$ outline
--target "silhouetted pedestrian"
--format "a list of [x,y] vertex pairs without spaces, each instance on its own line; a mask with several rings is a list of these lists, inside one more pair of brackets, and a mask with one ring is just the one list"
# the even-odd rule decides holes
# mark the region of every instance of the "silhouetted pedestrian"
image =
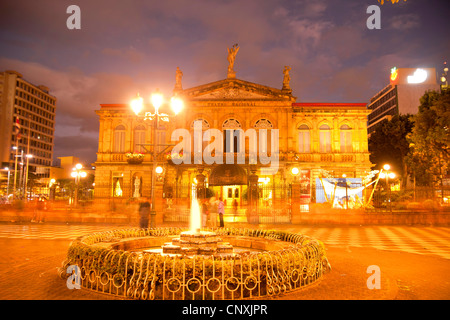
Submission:
[[221,196],[220,196],[218,205],[219,221],[219,227],[224,227],[224,222],[223,218],[224,212],[224,203]]
[[140,224],[140,228],[148,228],[150,212],[150,204],[147,197],[140,203],[139,210]]

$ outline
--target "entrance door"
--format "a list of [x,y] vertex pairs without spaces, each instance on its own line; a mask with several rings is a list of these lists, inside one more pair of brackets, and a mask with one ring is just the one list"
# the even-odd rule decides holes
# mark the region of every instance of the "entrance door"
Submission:
[[238,185],[226,185],[228,186],[223,186],[223,190],[222,191],[224,202],[226,201],[226,207],[231,208],[233,208],[233,201],[236,200],[238,204],[238,208],[240,206],[241,202],[241,187]]

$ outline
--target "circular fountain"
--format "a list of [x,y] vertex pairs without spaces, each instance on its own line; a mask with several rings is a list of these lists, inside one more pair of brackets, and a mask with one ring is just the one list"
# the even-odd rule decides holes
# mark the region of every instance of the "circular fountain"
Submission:
[[330,269],[323,244],[319,241],[304,235],[276,230],[223,228],[207,229],[200,229],[200,212],[197,201],[192,201],[190,229],[176,228],[124,229],[92,234],[79,238],[70,245],[67,256],[60,271],[60,276],[67,279],[70,275],[66,273],[69,266],[78,266],[69,270],[79,270],[70,280],[78,280],[82,288],[130,299],[210,300],[229,299],[246,299],[263,298],[283,294],[309,286],[321,280],[324,273]]
[[162,253],[165,254],[198,255],[205,255],[228,254],[233,253],[233,246],[227,242],[223,242],[216,232],[210,231],[202,231],[200,227],[201,221],[201,215],[199,206],[197,201],[193,200],[191,205],[190,230],[181,232],[179,238],[173,238],[172,242],[166,243],[162,246]]

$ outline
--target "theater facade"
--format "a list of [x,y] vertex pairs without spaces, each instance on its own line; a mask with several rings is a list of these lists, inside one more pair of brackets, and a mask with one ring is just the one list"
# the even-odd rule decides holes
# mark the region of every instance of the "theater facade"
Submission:
[[[317,103],[297,102],[289,85],[289,67],[284,70],[282,85],[280,89],[250,82],[237,78],[231,68],[224,79],[183,90],[179,68],[175,80],[174,95],[184,100],[184,110],[167,122],[160,121],[154,131],[154,122],[136,116],[128,104],[102,104],[97,112],[100,123],[95,182],[95,199],[106,202],[123,203],[151,196],[152,177],[155,173],[155,206],[157,213],[157,221],[176,219],[187,210],[193,197],[223,197],[229,211],[249,215],[250,207],[254,214],[263,216],[275,212],[280,220],[293,221],[301,211],[308,211],[308,206],[316,202],[322,202],[320,177],[345,178],[361,184],[363,178],[372,170],[369,158],[367,135],[367,117],[369,112],[364,103]],[[170,151],[181,141],[175,133],[176,128],[191,133],[191,148],[175,153]],[[212,145],[217,146],[211,153],[216,161],[212,163],[200,155]],[[221,134],[215,144],[205,138],[212,129]],[[153,173],[153,146],[157,149],[156,163],[163,170]],[[194,141],[194,130],[201,130],[202,142]],[[252,141],[249,133],[256,133],[257,142]],[[131,153],[143,155],[132,158]]]

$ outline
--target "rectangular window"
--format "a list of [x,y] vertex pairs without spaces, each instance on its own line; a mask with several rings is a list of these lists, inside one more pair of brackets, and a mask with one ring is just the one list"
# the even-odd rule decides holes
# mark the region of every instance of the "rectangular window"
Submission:
[[145,150],[143,146],[141,145],[145,143],[145,130],[135,130],[134,135],[134,146],[133,151],[142,153],[146,151]]
[[299,153],[310,153],[310,132],[308,131],[299,131]]
[[345,153],[352,152],[352,146],[351,131],[341,131],[340,133],[341,151],[341,152]]
[[166,144],[166,131],[162,131],[162,130],[157,132],[157,142],[158,146],[157,148],[157,152],[161,152],[167,147],[163,145]]
[[327,153],[331,152],[331,132],[328,130],[323,130],[325,131],[320,131],[320,152],[323,153]]
[[125,131],[123,130],[116,130],[114,133],[114,141],[113,152],[124,152],[125,150]]

